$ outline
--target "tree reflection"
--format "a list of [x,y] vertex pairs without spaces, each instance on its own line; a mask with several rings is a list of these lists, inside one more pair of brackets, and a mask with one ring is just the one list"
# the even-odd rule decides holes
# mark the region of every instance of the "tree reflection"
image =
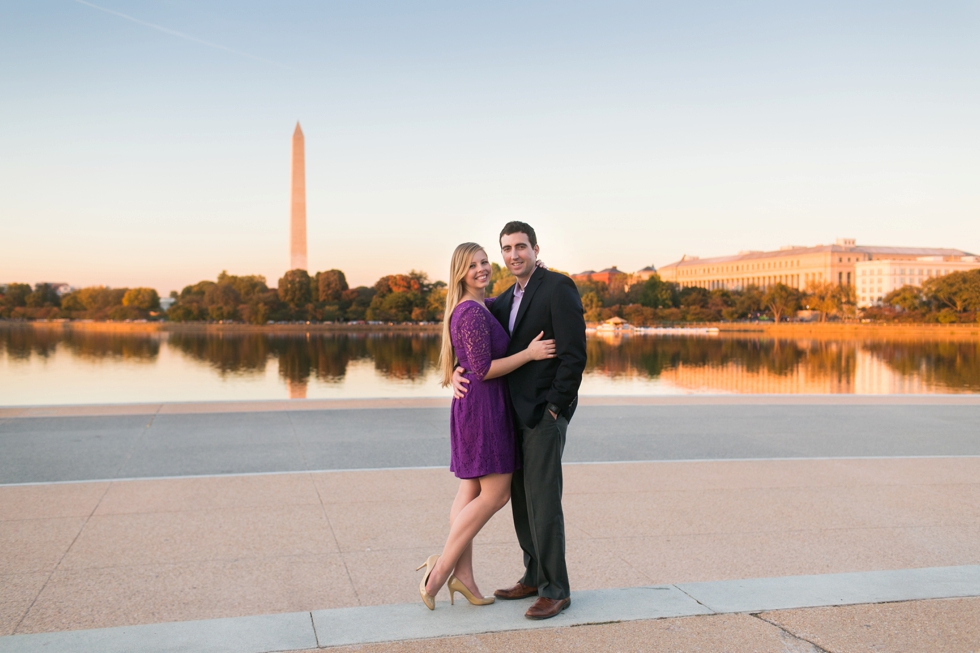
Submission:
[[10,359],[25,362],[35,355],[41,358],[49,358],[55,351],[58,343],[65,337],[61,330],[37,329],[33,328],[17,325],[0,329],[0,352],[5,352]]
[[980,341],[870,341],[862,344],[866,349],[885,362],[893,370],[905,377],[918,377],[929,386],[936,386],[949,391],[959,391],[980,392]]
[[[703,337],[664,337],[630,336],[609,338],[589,337],[587,372],[628,382],[631,378],[663,380],[683,387],[715,391],[756,392],[827,392],[888,391],[890,380],[912,379],[911,391],[980,392],[980,341],[928,340],[793,339],[741,336]],[[301,394],[310,380],[342,384],[353,361],[366,361],[381,379],[412,382],[424,380],[437,370],[440,338],[435,334],[375,333],[311,333],[285,334],[209,332],[148,333],[87,331],[83,329],[35,328],[12,325],[0,328],[0,350],[10,361],[29,361],[32,357],[48,359],[65,350],[74,358],[91,360],[116,359],[150,364],[158,359],[162,340],[188,358],[207,364],[220,375],[263,375],[271,359],[278,359],[278,375]]]
[[850,385],[855,375],[858,343],[851,341],[804,340],[760,338],[668,337],[591,338],[587,344],[588,363],[587,371],[613,377],[645,376],[652,379],[660,377],[665,371],[684,367],[689,374],[698,369],[713,370],[724,368],[736,368],[746,375],[765,374],[780,377],[794,376],[804,369],[810,379],[823,378]]
[[171,334],[167,344],[191,358],[206,362],[223,376],[230,374],[242,374],[259,373],[264,371],[272,348],[270,338],[262,334],[231,334],[210,332],[206,333],[178,333]]
[[16,326],[0,329],[0,351],[5,351],[12,360],[27,361],[33,356],[45,359],[53,357],[61,346],[77,358],[96,360],[115,358],[131,362],[151,363],[158,357],[160,349],[160,335],[152,333],[121,333],[78,330],[63,330],[59,328],[37,328]]
[[182,333],[171,335],[170,344],[192,358],[207,362],[221,373],[259,373],[264,371],[267,361],[273,357],[278,359],[280,377],[294,383],[307,382],[312,376],[321,381],[335,383],[343,381],[351,361],[362,359],[372,360],[377,371],[386,378],[412,381],[421,379],[437,364],[439,351],[439,337],[431,334],[258,334]]
[[376,370],[389,378],[414,381],[422,378],[429,369],[434,369],[438,363],[440,338],[432,334],[399,335],[383,334],[373,334],[366,339],[368,355],[373,359]]

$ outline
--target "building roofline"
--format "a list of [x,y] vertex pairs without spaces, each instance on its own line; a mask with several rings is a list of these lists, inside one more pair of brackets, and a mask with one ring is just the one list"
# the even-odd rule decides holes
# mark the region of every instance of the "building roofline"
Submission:
[[975,256],[970,253],[962,250],[950,248],[896,247],[882,246],[862,246],[819,245],[812,247],[795,247],[791,249],[745,252],[747,253],[719,257],[682,259],[663,266],[659,269],[686,267],[721,264],[778,257],[786,257],[825,252],[870,254],[875,255],[926,256]]

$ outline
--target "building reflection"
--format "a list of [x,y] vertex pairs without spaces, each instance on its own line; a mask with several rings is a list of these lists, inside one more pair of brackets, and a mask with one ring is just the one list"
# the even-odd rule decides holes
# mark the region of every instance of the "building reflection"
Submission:
[[677,388],[693,392],[710,392],[768,394],[911,394],[964,392],[980,392],[980,342],[946,341],[798,340],[762,338],[652,338],[627,336],[607,340],[599,339],[589,342],[590,371],[615,378],[645,375]]

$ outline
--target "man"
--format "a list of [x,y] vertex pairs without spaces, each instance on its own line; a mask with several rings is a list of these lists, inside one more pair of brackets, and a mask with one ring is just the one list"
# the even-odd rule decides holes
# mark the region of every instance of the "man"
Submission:
[[[565,558],[564,522],[561,502],[563,485],[561,462],[568,424],[577,405],[577,395],[586,363],[586,339],[583,307],[575,284],[566,276],[537,267],[538,244],[533,228],[523,222],[509,222],[501,232],[499,241],[505,264],[518,281],[495,300],[490,311],[511,336],[507,356],[522,351],[540,333],[556,342],[556,358],[530,362],[507,376],[514,411],[522,468],[512,475],[511,501],[516,533],[524,554],[525,574],[514,587],[495,591],[495,597],[506,600],[539,597],[524,615],[532,620],[554,617],[570,605],[570,590]],[[457,396],[462,398],[468,382],[457,368],[452,382]]]

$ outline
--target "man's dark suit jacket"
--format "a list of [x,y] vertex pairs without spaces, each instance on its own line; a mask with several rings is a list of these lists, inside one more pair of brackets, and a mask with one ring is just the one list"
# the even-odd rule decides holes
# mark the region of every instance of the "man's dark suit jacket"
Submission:
[[[577,397],[586,363],[586,341],[584,313],[579,293],[573,281],[562,274],[538,268],[527,282],[507,352],[508,356],[524,350],[539,333],[544,332],[543,338],[556,340],[556,358],[528,362],[507,376],[513,406],[523,425],[534,428],[541,419],[548,404],[556,404],[566,418],[570,420],[577,404]],[[491,312],[507,331],[514,294],[513,286],[501,294],[491,305]]]

